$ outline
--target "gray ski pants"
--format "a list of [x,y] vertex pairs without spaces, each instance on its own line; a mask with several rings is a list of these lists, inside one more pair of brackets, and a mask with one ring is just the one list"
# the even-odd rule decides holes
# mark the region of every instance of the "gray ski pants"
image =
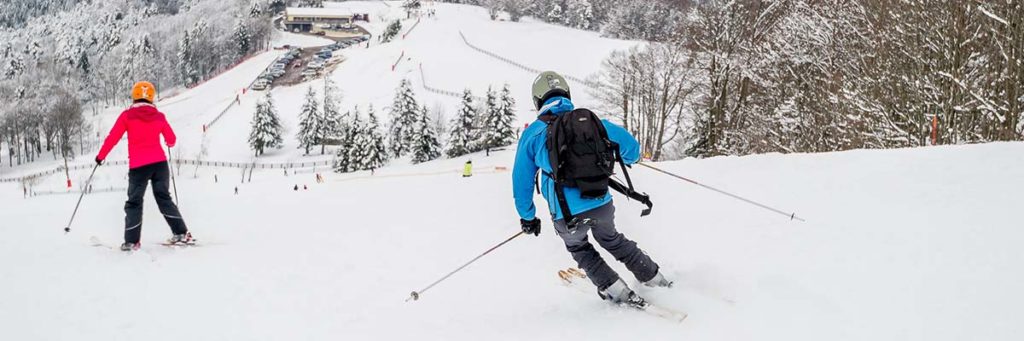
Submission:
[[628,270],[633,273],[637,280],[644,282],[652,280],[659,270],[658,265],[632,241],[616,230],[614,220],[615,207],[611,202],[598,208],[577,215],[579,222],[574,230],[569,230],[563,219],[553,221],[556,232],[563,240],[568,250],[580,268],[584,270],[598,289],[603,290],[618,280],[619,276],[602,258],[598,252],[588,240],[588,231],[592,232],[594,238],[600,246],[609,252],[617,260],[625,264]]

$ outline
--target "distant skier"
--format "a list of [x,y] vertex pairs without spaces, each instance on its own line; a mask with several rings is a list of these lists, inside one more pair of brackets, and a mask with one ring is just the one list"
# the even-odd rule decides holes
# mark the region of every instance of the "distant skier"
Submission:
[[[535,217],[536,211],[533,200],[533,193],[537,171],[542,171],[541,189],[551,211],[556,233],[562,238],[568,251],[596,286],[600,297],[613,302],[642,307],[646,302],[633,292],[612,268],[603,260],[598,252],[588,240],[588,229],[600,245],[626,266],[638,280],[648,286],[667,287],[672,284],[659,271],[659,266],[632,241],[616,230],[614,222],[615,207],[608,192],[608,180],[589,182],[583,178],[577,178],[575,187],[558,184],[553,180],[553,169],[549,156],[548,128],[560,115],[578,114],[571,100],[569,87],[564,78],[556,73],[548,71],[539,75],[532,85],[532,96],[539,117],[523,131],[518,147],[513,170],[513,193],[522,228],[525,233],[539,235],[542,222]],[[609,141],[618,145],[618,152],[625,164],[635,163],[639,156],[639,143],[626,129],[605,120],[600,120]],[[607,150],[602,154],[574,154],[577,159],[559,161],[560,167],[577,167],[569,170],[575,174],[594,173],[595,159],[613,153]],[[587,120],[578,119],[569,122],[560,123],[581,133],[598,134],[599,125]],[[556,145],[561,149],[577,152],[599,147],[593,141],[581,142],[573,145]],[[572,217],[566,222],[565,215]],[[600,168],[598,174],[605,174]]]
[[143,206],[143,199],[147,186],[151,181],[153,188],[153,193],[160,211],[171,229],[174,236],[167,240],[167,244],[192,243],[192,237],[178,208],[169,193],[170,171],[166,156],[160,144],[161,134],[170,149],[176,144],[176,137],[164,114],[157,110],[154,104],[156,89],[153,84],[143,81],[135,84],[131,91],[132,105],[120,114],[95,159],[101,165],[112,149],[127,132],[128,136],[129,168],[128,198],[124,209],[126,214],[124,236],[125,242],[120,246],[122,251],[137,250],[140,246]]
[[467,177],[471,177],[472,175],[472,171],[473,165],[471,160],[469,160],[465,163],[464,167],[462,177],[466,178]]

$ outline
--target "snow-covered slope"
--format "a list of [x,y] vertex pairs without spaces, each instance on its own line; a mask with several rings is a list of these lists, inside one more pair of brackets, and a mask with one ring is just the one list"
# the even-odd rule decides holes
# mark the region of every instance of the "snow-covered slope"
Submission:
[[43,196],[23,201],[14,185],[0,185],[0,265],[0,316],[6,334],[20,340],[180,339],[182,327],[190,337],[206,340],[352,339],[507,340],[539,339],[896,340],[1014,340],[1024,331],[1015,312],[1024,302],[1021,292],[1024,234],[1019,227],[1019,194],[1024,182],[1016,173],[1024,164],[1024,144],[1004,144],[809,155],[772,155],[673,162],[660,167],[799,213],[809,220],[801,224],[642,168],[632,171],[636,184],[655,198],[655,213],[640,219],[638,205],[617,197],[619,229],[640,244],[679,285],[671,290],[640,289],[652,301],[691,313],[682,325],[606,305],[593,294],[562,287],[554,272],[574,264],[546,220],[540,237],[521,237],[429,291],[417,302],[404,303],[407,295],[519,230],[511,199],[509,173],[492,167],[509,165],[514,151],[473,157],[479,173],[465,180],[456,173],[461,159],[384,169],[375,174],[328,175],[327,183],[316,184],[312,173],[283,175],[280,171],[255,172],[251,183],[240,184],[237,171],[205,168],[178,179],[182,210],[203,247],[175,251],[153,244],[169,231],[150,201],[146,212],[142,252],[131,255],[89,245],[91,235],[111,245],[120,242],[123,193],[92,194],[85,199],[71,235],[61,231],[77,196]]
[[[473,44],[535,68],[556,70],[571,75],[586,77],[599,71],[601,62],[611,51],[630,47],[637,43],[598,37],[597,33],[565,28],[525,19],[520,23],[492,21],[482,7],[439,3],[435,5],[437,16],[403,21],[403,36],[390,43],[379,44],[374,37],[368,46],[355,46],[339,51],[346,59],[330,76],[342,91],[342,106],[346,111],[358,106],[364,114],[369,105],[373,105],[382,120],[387,120],[387,108],[391,105],[395,89],[403,78],[413,81],[419,102],[433,111],[440,110],[449,120],[459,108],[460,98],[431,92],[424,87],[424,77],[430,88],[459,93],[468,88],[477,96],[483,96],[490,85],[497,91],[508,82],[516,101],[521,120],[516,126],[530,122],[535,115],[530,99],[530,84],[537,75],[470,48],[463,39],[463,35]],[[276,161],[318,160],[324,158],[317,156],[303,157],[292,135],[297,131],[298,116],[306,89],[312,86],[321,96],[324,84],[321,80],[300,85],[273,89],[273,95],[288,134],[283,149],[271,151],[262,159]],[[208,132],[208,159],[245,161],[250,159],[246,139],[248,131],[244,129],[223,129],[219,127]],[[399,2],[353,1],[328,5],[346,8],[357,13],[369,13],[374,21],[367,26],[375,36],[381,33],[388,19],[406,18]],[[257,100],[261,93],[255,92],[242,97],[242,103],[227,112],[217,126],[248,126]],[[584,84],[572,84],[574,99],[579,103],[596,105]],[[187,155],[198,153],[198,147],[192,147]]]
[[[399,161],[374,173],[338,174],[322,169],[256,170],[248,183],[239,169],[181,167],[176,183],[183,214],[203,246],[179,251],[154,245],[169,233],[151,198],[147,199],[142,252],[130,255],[91,245],[92,236],[110,246],[120,243],[126,168],[106,165],[96,174],[95,193],[86,197],[70,234],[62,234],[78,195],[44,195],[24,200],[17,184],[0,183],[0,326],[7,338],[21,340],[173,340],[185,336],[202,340],[361,339],[492,340],[636,339],[645,340],[1016,340],[1024,331],[1015,310],[1024,303],[1021,293],[1024,233],[1019,229],[1024,143],[805,155],[767,155],[679,161],[658,166],[796,213],[809,220],[801,224],[637,166],[632,179],[655,200],[654,214],[640,219],[640,206],[617,197],[619,229],[640,244],[679,285],[671,290],[639,289],[652,301],[691,313],[683,325],[608,306],[594,295],[561,286],[555,271],[574,265],[546,220],[540,237],[520,237],[424,294],[420,302],[403,302],[408,295],[519,230],[507,173],[515,150],[472,156],[477,172],[472,178],[459,177],[464,157],[412,166]],[[483,9],[469,6],[436,4],[437,18],[425,19],[402,41],[342,51],[348,59],[331,77],[344,89],[344,107],[374,105],[383,120],[398,81],[408,76],[425,104],[454,113],[458,99],[423,91],[420,64],[430,86],[457,92],[469,86],[479,96],[488,85],[511,84],[524,122],[532,118],[528,86],[535,75],[468,48],[459,33],[474,44],[536,68],[553,69],[580,77],[596,71],[606,52],[634,44],[536,22],[491,22]],[[252,161],[245,139],[258,92],[248,92],[203,136],[202,130],[279,52],[255,57],[211,81],[160,104],[179,134],[181,157],[197,158],[206,145],[207,161]],[[306,84],[272,90],[286,128],[285,146],[259,161],[321,160],[329,157],[299,155],[293,135]],[[377,18],[398,17],[397,2],[334,3]],[[62,177],[42,178],[36,189],[62,189]],[[321,40],[282,34],[280,43],[319,44]],[[116,112],[89,119],[107,130]],[[584,89],[573,94],[585,106],[593,101]],[[89,175],[85,170],[71,173],[77,187]],[[110,159],[125,158],[126,148],[122,143]],[[315,184],[315,171],[327,176],[327,183]],[[391,72],[391,65],[404,51],[406,58]]]

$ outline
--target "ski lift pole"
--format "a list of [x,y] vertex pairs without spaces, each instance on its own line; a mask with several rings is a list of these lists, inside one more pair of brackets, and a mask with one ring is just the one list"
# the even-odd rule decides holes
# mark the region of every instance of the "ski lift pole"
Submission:
[[806,220],[800,217],[795,215],[795,212],[786,212],[760,203],[726,191],[709,186],[687,178],[661,169],[646,163],[636,163],[640,165],[661,173],[690,183],[698,186],[730,197],[744,202],[770,211],[788,217],[792,220],[797,220],[802,222],[806,222]]
[[422,289],[418,291],[413,291],[410,295],[410,297],[405,300],[407,302],[411,300],[418,300],[423,293],[465,268],[479,259],[514,239],[524,234],[525,232],[521,231],[484,252],[441,278]]
[[69,233],[71,230],[70,228],[76,215],[83,198],[91,184],[91,182],[96,171],[100,165],[98,162],[94,167],[91,173],[84,186],[76,204],[75,208],[67,226],[64,229],[65,234]]

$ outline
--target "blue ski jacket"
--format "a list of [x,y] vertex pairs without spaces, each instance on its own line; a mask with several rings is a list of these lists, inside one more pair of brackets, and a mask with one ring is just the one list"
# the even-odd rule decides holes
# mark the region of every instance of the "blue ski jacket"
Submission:
[[[537,171],[552,172],[546,145],[546,137],[547,123],[536,119],[521,135],[518,145],[512,174],[514,202],[519,215],[522,219],[531,220],[536,217],[536,209],[533,200]],[[625,129],[606,120],[602,120],[610,139],[619,145],[621,157],[628,166],[639,160],[640,150],[638,141]],[[613,201],[610,193],[599,199],[585,199],[580,197],[579,189],[567,187],[563,189],[570,212],[575,215],[600,207]],[[548,204],[553,220],[563,219],[554,188],[554,181],[547,176],[541,175],[541,191]],[[559,115],[573,110],[575,105],[566,97],[555,97],[548,100],[539,112],[538,116],[548,113]]]

